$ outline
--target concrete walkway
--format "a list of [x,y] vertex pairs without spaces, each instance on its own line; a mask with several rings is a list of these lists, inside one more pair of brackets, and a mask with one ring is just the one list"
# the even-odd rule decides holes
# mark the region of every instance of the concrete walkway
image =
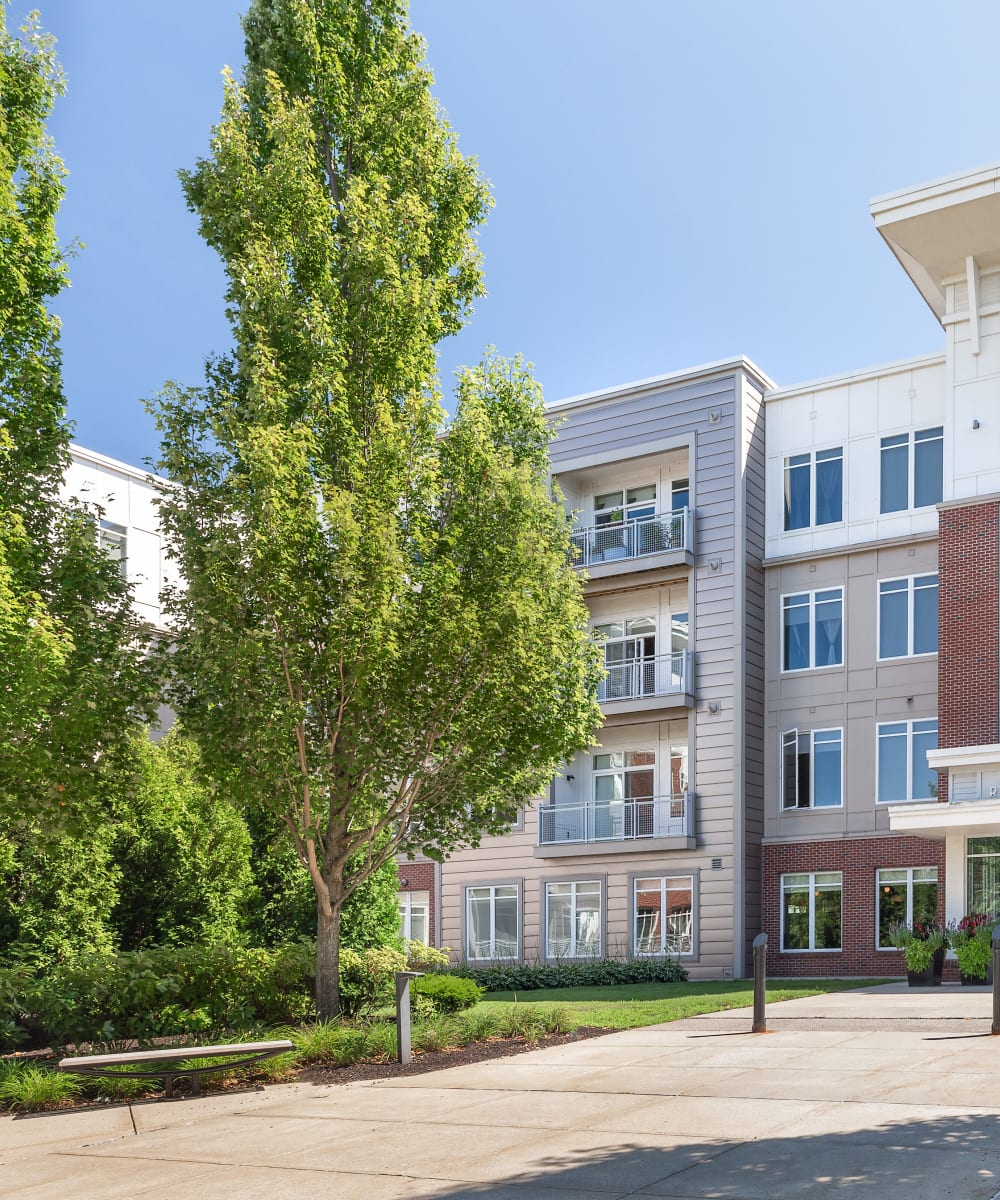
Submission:
[[509,1058],[381,1082],[334,1086],[289,1085],[233,1095],[0,1120],[0,1194],[21,1200],[71,1196],[76,1200],[217,1200],[273,1200],[314,1195],[344,1200],[407,1198],[515,1200],[608,1200],[629,1196],[671,1197],[675,1200],[766,1200],[844,1198],[993,1200],[1000,1192],[1000,1039],[989,1036],[992,998],[988,989],[915,989],[896,984],[769,1006],[769,1034],[751,1035],[747,1009],[602,1037]]

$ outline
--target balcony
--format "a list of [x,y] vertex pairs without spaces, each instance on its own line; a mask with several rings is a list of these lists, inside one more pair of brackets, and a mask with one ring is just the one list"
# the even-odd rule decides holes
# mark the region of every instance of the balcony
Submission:
[[571,541],[576,551],[574,565],[594,572],[594,567],[608,566],[597,574],[605,574],[620,568],[609,565],[624,560],[653,559],[658,566],[661,560],[667,565],[675,561],[687,561],[687,557],[693,554],[694,544],[693,511],[687,507],[678,511],[575,529],[571,535]]
[[657,698],[674,697],[681,703],[691,703],[693,671],[693,656],[689,649],[677,653],[637,658],[606,664],[607,675],[598,688],[598,700],[603,703],[626,701],[651,700],[655,702]]
[[598,844],[607,849],[616,843],[619,848],[641,848],[637,843],[650,843],[649,848],[671,848],[660,846],[664,839],[693,839],[693,801],[689,791],[673,795],[626,800],[592,801],[576,804],[547,804],[539,806],[538,847],[568,847]]

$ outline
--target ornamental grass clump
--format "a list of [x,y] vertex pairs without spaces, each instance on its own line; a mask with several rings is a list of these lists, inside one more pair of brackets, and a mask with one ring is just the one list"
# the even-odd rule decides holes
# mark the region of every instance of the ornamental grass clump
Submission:
[[987,978],[992,959],[992,930],[1000,919],[988,913],[976,912],[966,915],[948,931],[948,943],[955,953],[961,975],[984,980]]
[[935,953],[947,945],[946,931],[936,924],[914,920],[910,925],[902,923],[891,926],[889,930],[889,940],[893,947],[903,950],[907,971],[914,974],[923,974],[931,969]]

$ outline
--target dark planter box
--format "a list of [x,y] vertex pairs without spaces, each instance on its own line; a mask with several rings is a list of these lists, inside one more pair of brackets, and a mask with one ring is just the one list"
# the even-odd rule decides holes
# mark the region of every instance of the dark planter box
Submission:
[[934,952],[931,966],[924,972],[907,971],[908,986],[913,987],[929,987],[941,985],[943,969],[946,951],[944,947]]

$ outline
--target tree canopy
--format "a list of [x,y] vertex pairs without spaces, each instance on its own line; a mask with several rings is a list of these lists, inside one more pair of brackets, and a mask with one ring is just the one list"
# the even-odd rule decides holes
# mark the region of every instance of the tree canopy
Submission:
[[80,818],[97,793],[105,767],[127,746],[139,717],[148,711],[152,688],[143,653],[143,633],[132,612],[125,580],[97,546],[94,512],[59,498],[69,454],[69,432],[62,389],[58,321],[47,306],[66,283],[65,259],[56,238],[55,219],[64,188],[64,169],[46,134],[44,125],[63,83],[50,40],[31,20],[19,37],[7,32],[4,6],[0,5],[0,816]]
[[435,345],[460,327],[483,284],[474,234],[489,206],[489,192],[432,98],[422,42],[407,27],[405,5],[394,0],[254,0],[245,19],[247,62],[243,82],[229,76],[210,157],[181,177],[189,203],[225,266],[235,351],[211,364],[204,388],[169,388],[153,406],[163,435],[161,466],[177,484],[160,508],[187,586],[169,599],[174,631],[172,699],[211,772],[270,811],[289,831],[318,898],[318,1005],[323,1015],[336,1013],[340,915],[347,897],[398,852],[444,853],[505,829],[569,755],[588,744],[600,717],[594,697],[600,669],[570,557],[567,517],[548,485],[549,430],[539,389],[521,363],[491,356],[459,380],[455,414],[443,437]]

